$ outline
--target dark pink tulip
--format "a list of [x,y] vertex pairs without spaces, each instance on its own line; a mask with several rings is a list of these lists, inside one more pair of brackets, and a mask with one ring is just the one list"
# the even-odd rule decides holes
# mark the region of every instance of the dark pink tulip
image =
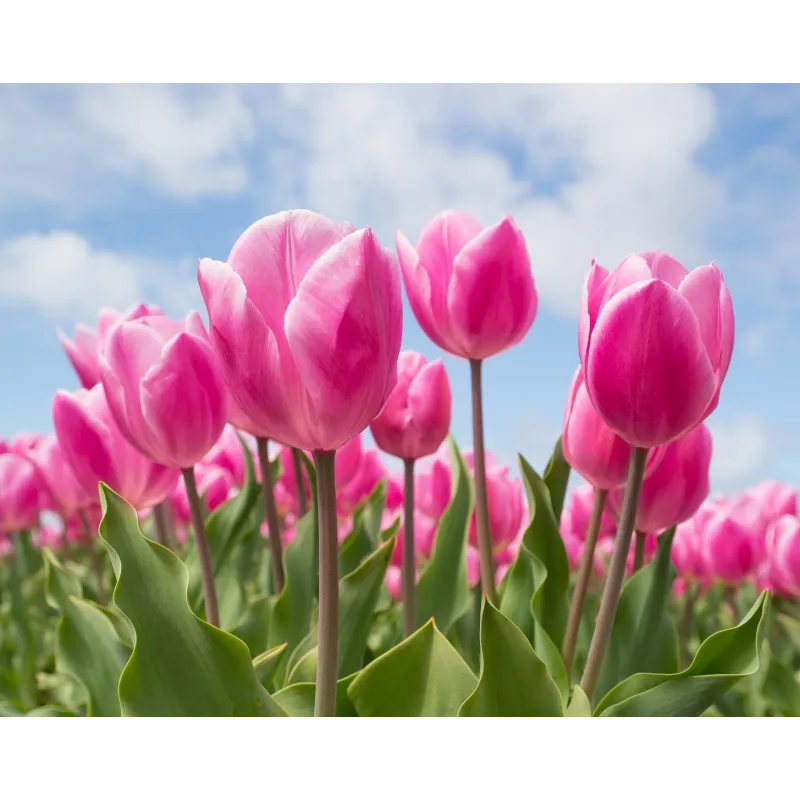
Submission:
[[[563,508],[560,523],[560,530],[563,538],[572,537],[585,542],[589,526],[594,500],[594,488],[589,484],[582,484],[574,489],[568,496]],[[605,509],[602,516],[598,534],[598,538],[614,537],[616,531],[616,523],[609,513]]]
[[[586,388],[582,367],[577,367],[570,389],[563,421],[562,447],[564,456],[571,467],[595,488],[607,490],[622,487],[626,482],[632,447],[608,426],[595,410]],[[662,456],[662,448],[653,448],[648,455],[645,471],[645,477],[651,473]]]
[[339,516],[346,517],[353,513],[359,503],[369,495],[387,474],[386,468],[377,450],[362,450],[357,468],[346,483],[337,484],[337,505]]
[[[236,428],[232,425],[226,425],[216,443],[209,451],[201,463],[205,467],[219,467],[227,471],[232,476],[234,486],[241,488],[244,484],[246,476],[246,466],[245,457]],[[252,449],[246,435],[242,436],[252,455]],[[253,464],[257,467],[257,461]]]
[[693,517],[677,526],[671,552],[671,557],[679,576],[692,580],[699,580],[705,578],[708,573],[708,566],[705,560],[703,537],[703,525],[706,517],[698,511]]
[[59,330],[58,338],[74,369],[83,387],[89,389],[101,380],[101,372],[99,358],[103,350],[108,333],[115,324],[121,321],[128,321],[151,315],[162,314],[160,307],[137,304],[121,313],[111,308],[102,308],[98,315],[98,325],[96,331],[83,324],[76,324],[72,341]]
[[399,272],[393,254],[381,247],[369,229],[356,231],[348,224],[338,225],[310,211],[289,211],[261,219],[246,230],[235,244],[226,263],[203,259],[199,267],[199,283],[209,314],[211,339],[232,396],[252,424],[252,433],[308,451],[334,451],[364,430],[382,409],[397,380],[397,365],[402,333],[402,305]]
[[176,469],[186,469],[198,463],[217,442],[228,420],[228,394],[214,354],[204,334],[202,323],[196,312],[191,312],[182,325],[164,316],[151,316],[116,324],[112,329],[100,360],[102,379],[109,405],[119,428],[131,444],[157,463]]
[[[415,510],[414,517],[414,530],[415,550],[418,566],[430,559],[435,535],[437,522],[428,517],[419,510]],[[396,542],[390,562],[398,567],[402,565],[402,549],[404,533],[403,515],[396,512],[385,512],[380,529],[385,530],[399,518],[400,523],[397,533]]]
[[524,237],[510,216],[486,230],[468,213],[450,210],[436,215],[421,232],[415,249],[398,230],[396,244],[410,305],[419,324],[432,341],[447,352],[473,360],[483,359],[512,347],[523,339],[535,319],[538,301]]
[[723,509],[719,511],[705,522],[703,534],[703,553],[710,575],[726,583],[738,583],[755,571],[759,564],[761,548],[753,532]]
[[675,440],[698,425],[717,407],[720,389],[730,363],[734,339],[734,316],[730,295],[717,268],[711,264],[689,271],[665,253],[643,253],[629,256],[611,273],[594,263],[584,286],[579,321],[579,353],[590,399],[603,420],[632,446],[649,448]]
[[435,457],[423,465],[415,477],[415,505],[429,516],[438,519],[444,512],[451,500],[451,475],[449,463],[448,446],[443,445]]
[[39,475],[33,464],[25,457],[12,453],[0,454],[0,534],[8,534],[36,527],[39,519],[40,483]]
[[398,357],[398,381],[382,412],[371,424],[370,429],[377,445],[383,451],[403,460],[414,460],[434,454],[447,436],[450,424],[452,398],[449,381],[444,366],[440,360],[429,363],[418,352],[404,351]]
[[102,382],[89,390],[79,390],[73,393],[58,390],[53,401],[53,418],[57,439],[62,452],[77,481],[87,493],[97,496],[98,482],[103,481],[138,510],[155,505],[168,497],[176,485],[179,475],[177,471],[155,463],[130,445],[117,426],[106,398]]
[[386,497],[385,506],[387,510],[392,511],[398,510],[403,505],[404,492],[403,479],[397,476],[392,475],[387,478],[386,491]]
[[53,502],[54,510],[64,519],[73,516],[79,509],[83,509],[97,502],[95,494],[89,494],[77,481],[55,436],[47,436],[37,446],[28,453],[28,457],[39,471],[41,483],[45,485]]
[[[648,478],[643,481],[638,507],[635,526],[637,530],[652,533],[659,532],[685,521],[692,517],[709,494],[709,470],[712,451],[712,441],[710,433],[705,425],[701,425],[665,447],[660,461]],[[615,490],[608,494],[608,505],[614,515],[618,515],[623,497],[623,490]]]

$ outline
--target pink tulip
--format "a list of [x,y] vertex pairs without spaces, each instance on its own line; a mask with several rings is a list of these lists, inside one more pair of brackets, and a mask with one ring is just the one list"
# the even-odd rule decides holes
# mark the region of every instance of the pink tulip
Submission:
[[[711,435],[705,425],[701,425],[665,447],[660,462],[642,485],[635,525],[637,530],[653,533],[659,532],[685,521],[694,515],[709,494],[709,470],[712,451]],[[613,515],[618,516],[623,498],[623,490],[615,490],[608,494],[608,505]]]
[[39,446],[46,438],[46,434],[32,433],[19,433],[12,438],[8,445],[8,451],[20,455],[27,456]]
[[643,253],[629,256],[611,273],[594,263],[584,286],[579,321],[579,353],[591,402],[605,422],[631,445],[648,448],[675,440],[697,426],[717,407],[720,389],[730,363],[734,339],[734,316],[730,295],[717,268],[712,264],[689,271],[665,253]]
[[[420,511],[415,510],[414,517],[414,530],[415,552],[418,563],[429,560],[432,552],[436,529],[436,521],[428,517]],[[399,518],[400,522],[390,562],[398,567],[402,565],[402,552],[404,533],[404,523],[402,514],[390,512],[385,512],[381,524],[381,530],[386,530]]]
[[39,519],[40,481],[38,473],[33,464],[23,456],[12,453],[0,454],[0,534],[9,534],[36,527]]
[[403,460],[414,460],[434,454],[446,437],[450,426],[451,408],[451,394],[449,381],[444,366],[440,360],[429,363],[420,355],[412,351],[403,351],[398,358],[398,381],[380,415],[372,422],[370,429],[377,445],[383,451]]
[[394,602],[400,602],[402,595],[402,584],[401,567],[389,564],[385,576],[385,583],[391,597]]
[[787,514],[778,518],[771,526],[768,536],[771,541],[771,555],[776,568],[779,585],[791,590],[792,594],[800,594],[800,519],[796,516]]
[[[564,457],[571,467],[595,488],[607,490],[623,486],[626,482],[632,447],[619,436],[604,422],[595,409],[587,391],[581,367],[578,367],[573,377],[563,421],[562,445]],[[653,448],[648,455],[645,471],[645,477],[651,473],[662,456],[663,448]]]
[[567,531],[562,530],[561,534],[571,571],[577,569],[582,557],[585,546],[585,540]]
[[228,402],[227,391],[211,348],[202,333],[202,322],[196,312],[191,312],[182,325],[164,316],[143,317],[134,321],[119,323],[113,327],[100,360],[102,379],[109,405],[119,428],[131,444],[157,463],[176,469],[186,469],[198,463],[219,439],[228,418]]
[[[206,466],[198,465],[195,471],[198,493],[205,503],[206,510],[211,513],[224,503],[230,497],[235,485],[230,472],[217,466]],[[183,478],[181,478],[171,496],[173,508],[177,523],[187,526],[191,521],[191,509]]]
[[466,565],[469,587],[473,588],[480,583],[480,557],[477,549],[469,544],[466,549]]
[[[230,474],[234,486],[241,488],[244,484],[246,476],[246,467],[245,456],[235,427],[231,425],[226,425],[216,443],[209,451],[201,463],[205,467],[215,466],[225,470]],[[252,453],[247,437],[245,436],[245,442]],[[257,467],[257,460],[254,465]]]
[[759,544],[751,532],[732,516],[721,510],[715,514],[705,523],[703,537],[703,554],[710,573],[724,582],[733,584],[741,581],[757,568],[759,561]]
[[363,450],[357,469],[346,483],[337,485],[337,504],[339,516],[344,517],[352,514],[360,502],[368,497],[382,479],[386,477],[387,471],[377,451],[373,450]]
[[[294,466],[293,453],[291,448],[281,447],[279,454],[281,469],[281,474],[275,485],[276,502],[279,508],[284,510],[284,513],[288,511],[297,516],[300,512],[297,481]],[[311,487],[305,470],[302,470],[302,477],[307,507],[311,508]]]
[[61,529],[52,526],[42,525],[35,533],[33,537],[33,544],[38,548],[43,548],[60,549],[64,544],[65,532]]
[[704,516],[699,511],[693,517],[677,526],[671,552],[671,557],[679,576],[692,580],[697,580],[705,578],[708,572],[708,567],[705,561],[703,537],[703,530]]
[[397,476],[390,476],[387,478],[386,491],[386,497],[385,506],[387,510],[392,511],[399,509],[402,506],[404,498],[404,492],[403,479]]
[[524,238],[510,216],[486,230],[466,212],[444,211],[433,218],[421,232],[416,249],[398,230],[396,245],[411,308],[421,328],[434,343],[446,351],[471,360],[481,360],[512,347],[523,339],[535,319],[538,301]]
[[[593,567],[595,573],[604,578],[611,558],[614,545],[614,538],[605,538],[598,540],[594,554]],[[657,537],[654,535],[648,535],[645,541],[645,563],[649,562],[655,555],[657,551]],[[633,569],[635,557],[635,539],[631,543],[626,562],[626,571],[628,575],[633,574]]]
[[75,328],[74,339],[70,340],[59,330],[58,338],[72,365],[83,387],[89,389],[101,380],[101,373],[99,358],[103,350],[108,333],[115,324],[121,321],[130,321],[151,315],[159,315],[163,313],[159,307],[138,304],[121,313],[111,308],[102,308],[98,315],[98,326],[96,331],[83,324],[77,324]]
[[95,493],[90,494],[79,484],[72,472],[55,436],[47,436],[28,455],[29,459],[39,471],[40,481],[46,487],[53,502],[54,509],[63,519],[72,516],[79,510],[96,503]]
[[53,404],[53,419],[59,446],[77,481],[87,493],[97,497],[97,483],[102,481],[138,509],[155,505],[168,497],[177,483],[179,472],[153,462],[131,446],[116,425],[101,382],[90,390],[79,390],[73,393],[57,391]]
[[381,411],[397,381],[397,365],[402,333],[402,306],[399,273],[393,255],[381,247],[370,230],[354,231],[350,224],[338,225],[310,211],[289,211],[261,219],[245,231],[234,246],[227,263],[202,259],[199,268],[199,283],[209,313],[211,339],[231,393],[258,435],[309,451],[334,451],[364,430]]
[[430,517],[437,519],[443,514],[451,500],[451,475],[449,461],[448,446],[443,445],[434,459],[423,465],[415,477],[415,505]]
[[767,481],[759,484],[746,494],[760,505],[766,514],[773,520],[785,515],[798,516],[798,490],[775,481]]
[[[588,484],[582,484],[572,491],[568,496],[563,508],[560,523],[561,538],[572,537],[584,542],[588,532],[594,500],[594,487]],[[602,516],[598,534],[598,538],[614,537],[616,531],[616,523],[609,513],[605,509]]]

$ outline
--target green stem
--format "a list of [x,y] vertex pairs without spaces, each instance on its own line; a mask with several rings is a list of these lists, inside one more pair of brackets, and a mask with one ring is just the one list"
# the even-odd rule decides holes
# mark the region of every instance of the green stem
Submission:
[[626,569],[626,564],[633,532],[648,448],[632,448],[627,482],[612,556],[583,676],[580,684],[587,697],[592,698],[597,684],[612,630]]
[[272,572],[273,593],[278,596],[283,589],[284,579],[281,536],[280,535],[280,526],[275,499],[272,471],[268,455],[268,440],[260,437],[256,440],[262,477],[262,494],[266,521],[267,521],[270,552],[270,561]]
[[314,451],[314,458],[316,471],[319,536],[319,598],[317,664],[315,699],[315,716],[335,716],[338,663],[338,529],[336,509],[335,466],[335,451]]
[[219,628],[220,624],[218,605],[213,568],[205,527],[202,504],[197,488],[193,466],[182,470],[190,508],[193,527],[201,571],[201,577],[207,621],[212,625]]
[[637,530],[635,534],[635,547],[633,567],[633,573],[637,572],[644,564],[645,558],[645,549],[647,537],[647,533]]
[[493,604],[497,603],[493,557],[486,480],[482,393],[481,360],[470,360],[473,421],[473,449],[474,463],[475,509],[482,591]]
[[607,490],[595,489],[593,506],[585,543],[577,576],[575,589],[572,597],[563,647],[563,659],[568,676],[572,667],[581,619],[593,567],[594,555],[607,494]]
[[415,586],[416,576],[415,553],[414,508],[414,459],[404,461],[404,521],[401,583],[402,589],[404,636],[409,638],[416,628],[415,603]]
[[88,553],[90,561],[98,587],[98,595],[101,605],[107,604],[107,595],[105,590],[103,573],[101,564],[96,549],[89,522],[85,509],[80,509],[78,513],[81,525],[85,547]]
[[306,496],[301,457],[301,451],[297,448],[292,448],[292,458],[295,481],[297,488],[299,516],[301,519],[308,511],[308,501]]

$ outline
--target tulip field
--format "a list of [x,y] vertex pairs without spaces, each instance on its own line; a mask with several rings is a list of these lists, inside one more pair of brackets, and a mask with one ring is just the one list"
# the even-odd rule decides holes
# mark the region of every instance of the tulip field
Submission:
[[[724,385],[734,345],[734,300],[714,263],[688,269],[665,252],[621,253],[617,267],[588,264],[576,324],[574,378],[564,389],[563,428],[547,463],[502,463],[484,444],[496,420],[483,412],[485,362],[520,343],[534,327],[538,299],[525,238],[510,216],[485,229],[464,211],[443,211],[428,222],[415,244],[398,231],[394,243],[309,211],[294,210],[263,217],[240,234],[225,262],[201,259],[196,273],[205,308],[176,321],[152,305],[99,310],[96,322],[58,336],[82,389],[54,393],[51,434],[21,433],[0,443],[0,716],[800,716],[800,519],[796,489],[768,480],[732,496],[710,493],[709,471],[714,444],[705,421],[725,399]],[[472,440],[456,441],[450,433],[453,397],[445,364],[402,349],[404,296],[419,326],[436,347],[470,364]]]

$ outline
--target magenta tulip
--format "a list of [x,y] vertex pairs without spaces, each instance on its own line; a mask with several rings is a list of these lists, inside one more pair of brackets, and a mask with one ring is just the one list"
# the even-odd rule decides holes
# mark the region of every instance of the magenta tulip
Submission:
[[[414,515],[414,545],[415,559],[417,566],[430,559],[436,530],[436,522],[417,509]],[[405,529],[403,516],[397,513],[385,512],[380,529],[385,530],[399,518],[400,524],[397,531],[395,547],[392,553],[390,563],[398,566],[402,565],[403,543]]]
[[245,231],[233,247],[227,263],[201,260],[198,277],[210,320],[210,335],[232,396],[252,422],[258,435],[309,451],[334,451],[364,430],[380,412],[397,381],[397,366],[402,329],[402,308],[399,273],[392,253],[382,249],[369,229],[356,231],[348,224],[338,225],[310,211],[290,211],[264,218]]
[[677,526],[673,542],[671,553],[672,560],[676,568],[678,575],[686,579],[695,580],[704,579],[708,573],[708,567],[705,561],[703,538],[703,526],[700,511],[693,517]]
[[115,422],[101,382],[90,390],[78,390],[73,393],[57,391],[53,404],[53,419],[59,446],[76,480],[87,493],[97,497],[99,480],[104,482],[137,509],[153,506],[169,496],[178,481],[178,472],[153,462],[128,443]]
[[605,422],[631,445],[645,449],[677,439],[703,421],[717,406],[720,389],[730,363],[734,339],[734,316],[730,295],[717,268],[712,263],[689,272],[675,260],[662,252],[630,255],[611,273],[594,263],[584,286],[579,323],[579,353],[591,402]]
[[[595,410],[586,388],[582,367],[577,367],[570,389],[563,422],[562,446],[564,457],[571,467],[596,489],[607,490],[622,487],[626,482],[631,454],[631,446],[608,426]],[[662,456],[662,448],[654,448],[649,452],[645,470],[645,477],[651,473]]]
[[362,500],[368,497],[377,486],[379,482],[387,476],[387,470],[377,450],[362,450],[357,468],[346,483],[337,485],[337,506],[339,517],[345,517],[350,516]]
[[76,324],[73,341],[59,331],[58,338],[74,369],[83,387],[89,390],[102,379],[99,360],[104,348],[106,339],[111,328],[118,322],[135,320],[145,316],[162,314],[158,307],[138,303],[121,313],[112,308],[102,308],[98,315],[98,325],[96,331],[83,324]]
[[419,459],[435,453],[446,437],[450,426],[451,406],[451,393],[449,381],[444,366],[440,360],[429,363],[418,353],[411,351],[403,351],[398,358],[398,381],[380,415],[372,422],[370,429],[377,445],[383,451],[403,460]]
[[[234,486],[241,488],[244,484],[246,476],[246,464],[245,457],[237,431],[233,425],[226,425],[220,437],[201,462],[205,468],[215,466],[225,470],[230,474]],[[245,444],[252,450],[245,435]],[[258,474],[258,465],[256,461],[256,474]]]
[[25,457],[12,453],[0,454],[0,534],[9,534],[36,527],[39,519],[40,477],[34,465]]
[[433,342],[447,352],[472,360],[485,359],[519,343],[533,324],[537,310],[537,296],[524,237],[511,218],[507,217],[492,227],[485,229],[467,213],[453,210],[437,214],[421,232],[415,249],[400,231],[396,237],[396,246],[412,311],[423,330]]
[[[224,503],[232,493],[235,486],[233,477],[229,471],[218,466],[209,466],[199,465],[196,469],[196,478],[198,493],[203,500],[207,511],[211,513]],[[185,482],[182,478],[172,493],[171,498],[176,521],[180,525],[187,526],[191,520],[191,510]]]
[[[589,528],[594,500],[594,488],[588,484],[582,484],[574,489],[568,496],[563,508],[560,523],[560,531],[563,538],[572,537],[582,541],[586,541],[587,533]],[[616,530],[616,524],[611,515],[604,511],[602,515],[598,532],[598,538],[613,538]]]
[[736,519],[724,510],[720,510],[705,522],[703,534],[703,555],[711,575],[726,583],[737,584],[756,570],[760,560],[760,546],[755,535]]
[[227,391],[210,345],[197,330],[203,326],[196,312],[191,312],[182,325],[164,316],[151,316],[116,324],[112,329],[100,360],[102,379],[109,405],[119,428],[131,444],[155,462],[175,469],[186,469],[198,463],[218,440],[228,419],[228,402]]
[[[709,493],[709,470],[712,451],[712,441],[710,433],[704,424],[666,446],[658,464],[642,485],[637,509],[635,526],[637,530],[649,533],[657,533],[687,520],[695,514]],[[608,494],[608,503],[612,512],[618,516],[623,498],[623,491],[616,490]]]
[[785,588],[793,594],[800,594],[800,520],[797,516],[790,514],[785,514],[772,523],[768,536],[771,541],[771,555],[777,571],[781,588]]
[[94,492],[90,493],[77,481],[55,436],[47,436],[29,453],[28,457],[39,471],[41,481],[47,488],[56,510],[63,519],[73,516],[79,511],[97,502],[96,485]]

